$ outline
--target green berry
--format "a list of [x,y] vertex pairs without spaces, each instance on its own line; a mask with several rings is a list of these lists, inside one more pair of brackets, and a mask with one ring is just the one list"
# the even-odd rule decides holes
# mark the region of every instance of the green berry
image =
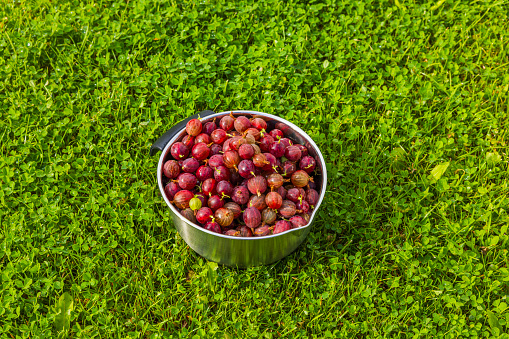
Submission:
[[191,209],[195,211],[201,208],[202,207],[202,203],[200,199],[195,197],[196,198],[192,198],[189,202],[189,206]]

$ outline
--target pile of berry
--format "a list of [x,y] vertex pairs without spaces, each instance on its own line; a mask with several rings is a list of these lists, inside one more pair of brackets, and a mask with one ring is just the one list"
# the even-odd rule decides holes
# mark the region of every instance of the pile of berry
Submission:
[[207,230],[232,236],[248,237],[275,234],[306,225],[309,221],[311,212],[320,198],[311,175],[316,168],[316,160],[310,154],[304,145],[296,144],[286,137],[280,129],[274,128],[268,132],[266,121],[258,117],[249,119],[245,116],[234,117],[230,114],[222,117],[217,127],[215,120],[203,124],[199,119],[191,119],[186,126],[186,133],[181,140],[171,145],[170,151],[173,158],[164,162],[163,173],[169,180],[165,187],[165,192],[171,203],[179,209],[181,214],[193,223],[199,223]]

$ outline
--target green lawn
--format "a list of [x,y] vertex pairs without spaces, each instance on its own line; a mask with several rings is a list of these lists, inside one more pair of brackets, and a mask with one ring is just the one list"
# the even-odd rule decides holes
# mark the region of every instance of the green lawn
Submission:
[[[509,3],[503,0],[459,1],[376,0],[356,1],[238,1],[225,4],[214,1],[102,1],[17,0],[0,3],[0,338],[52,338],[67,324],[57,301],[73,301],[67,338],[458,338],[509,338],[508,218],[509,66]],[[276,264],[244,270],[214,265],[195,254],[176,232],[156,184],[157,157],[147,156],[151,143],[178,121],[203,109],[222,111],[237,109],[256,110],[278,115],[302,127],[316,141],[328,163],[328,189],[313,230],[298,250]]]

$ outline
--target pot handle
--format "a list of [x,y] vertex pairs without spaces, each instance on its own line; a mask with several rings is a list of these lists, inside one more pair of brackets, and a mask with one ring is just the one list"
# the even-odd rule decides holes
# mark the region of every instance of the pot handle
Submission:
[[215,114],[215,112],[208,110],[204,110],[181,121],[175,125],[169,130],[156,140],[151,147],[149,153],[151,157],[158,152],[156,151],[162,151],[166,146],[169,141],[179,132],[186,126],[187,122],[198,117],[202,119],[210,115]]

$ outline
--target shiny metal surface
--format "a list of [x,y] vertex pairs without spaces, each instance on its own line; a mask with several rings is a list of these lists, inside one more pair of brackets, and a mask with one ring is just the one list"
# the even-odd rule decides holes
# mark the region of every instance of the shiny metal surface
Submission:
[[229,266],[246,267],[268,264],[279,260],[291,253],[302,243],[312,228],[316,214],[322,202],[326,190],[327,174],[324,159],[318,148],[311,138],[297,126],[279,117],[266,113],[251,111],[230,111],[213,114],[206,118],[202,122],[212,121],[215,117],[217,122],[221,116],[230,114],[237,115],[246,115],[260,117],[267,121],[269,127],[275,127],[280,129],[291,139],[308,147],[311,154],[318,160],[316,172],[322,174],[314,176],[320,194],[320,198],[313,211],[308,225],[279,234],[262,237],[243,238],[224,235],[208,231],[184,218],[166,197],[162,172],[163,165],[173,143],[181,139],[186,129],[184,129],[168,142],[160,157],[157,170],[158,185],[163,198],[170,209],[174,225],[181,236],[190,247],[199,254],[209,260]]

